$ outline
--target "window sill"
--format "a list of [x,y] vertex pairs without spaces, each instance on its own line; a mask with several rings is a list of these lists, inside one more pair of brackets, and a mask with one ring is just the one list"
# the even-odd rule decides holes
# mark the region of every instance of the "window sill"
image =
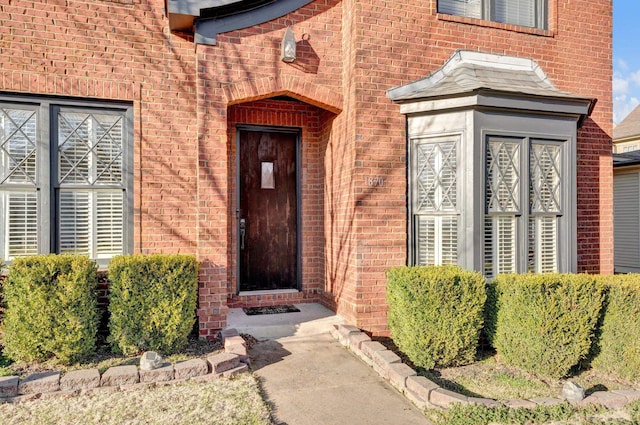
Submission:
[[446,14],[437,13],[437,19],[443,21],[454,22],[485,27],[499,29],[538,36],[551,37],[555,35],[553,31],[521,26],[512,24],[508,24],[486,20]]

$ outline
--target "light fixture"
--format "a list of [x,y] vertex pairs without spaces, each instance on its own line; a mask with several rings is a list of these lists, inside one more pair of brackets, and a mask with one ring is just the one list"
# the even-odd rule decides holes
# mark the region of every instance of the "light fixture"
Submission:
[[293,32],[290,27],[287,27],[283,38],[281,44],[281,60],[288,63],[294,62],[296,58],[296,43],[295,36]]

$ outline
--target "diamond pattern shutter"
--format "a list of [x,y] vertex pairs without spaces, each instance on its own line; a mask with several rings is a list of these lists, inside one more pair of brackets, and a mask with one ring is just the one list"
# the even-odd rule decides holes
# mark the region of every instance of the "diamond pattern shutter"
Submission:
[[9,261],[18,256],[34,255],[38,253],[38,230],[37,219],[38,205],[37,184],[37,114],[35,109],[21,109],[6,107],[0,109],[0,221],[0,236],[2,240],[0,246],[0,260]]
[[505,212],[517,213],[520,209],[520,174],[519,170],[520,156],[520,140],[497,138],[492,138],[487,142],[486,157],[487,170],[486,181],[486,206],[488,212],[504,213]]

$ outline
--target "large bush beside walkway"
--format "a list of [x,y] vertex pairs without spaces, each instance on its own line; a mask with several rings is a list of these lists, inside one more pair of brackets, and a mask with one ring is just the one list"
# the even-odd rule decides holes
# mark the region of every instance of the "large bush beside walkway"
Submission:
[[454,266],[442,266],[440,267],[402,267],[391,269],[388,273],[387,297],[389,305],[389,327],[395,343],[411,360],[415,365],[428,369],[438,366],[456,366],[473,362],[477,349],[479,336],[483,323],[483,310],[486,298],[484,277],[480,273],[466,271]]
[[3,284],[3,297],[6,308],[3,323],[3,333],[4,355],[14,360],[25,361],[44,360],[55,356],[61,363],[70,363],[94,354],[99,317],[96,298],[97,274],[95,263],[86,257],[77,255],[41,255],[15,259]]
[[171,354],[186,345],[188,335],[194,327],[198,285],[198,263],[195,257],[190,255],[147,255],[118,256],[111,260],[108,273],[110,282],[109,305],[109,340],[114,351],[130,354],[146,350],[152,350]]

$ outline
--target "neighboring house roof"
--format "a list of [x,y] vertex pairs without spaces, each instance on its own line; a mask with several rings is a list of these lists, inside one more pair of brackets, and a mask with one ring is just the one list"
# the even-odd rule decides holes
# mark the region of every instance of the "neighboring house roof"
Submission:
[[636,137],[640,138],[640,105],[638,105],[631,113],[614,128],[613,133],[613,141]]
[[580,96],[557,89],[533,59],[499,55],[474,51],[459,50],[440,68],[425,78],[388,90],[387,96],[395,102],[403,104],[418,101],[487,93],[499,93],[505,96],[533,97],[548,99],[555,99],[555,103],[547,105],[549,112],[559,112],[577,114],[582,116],[581,120],[590,113],[595,103],[595,99]]
[[614,168],[628,166],[636,165],[640,165],[640,150],[633,151],[622,153],[613,153],[613,164]]

